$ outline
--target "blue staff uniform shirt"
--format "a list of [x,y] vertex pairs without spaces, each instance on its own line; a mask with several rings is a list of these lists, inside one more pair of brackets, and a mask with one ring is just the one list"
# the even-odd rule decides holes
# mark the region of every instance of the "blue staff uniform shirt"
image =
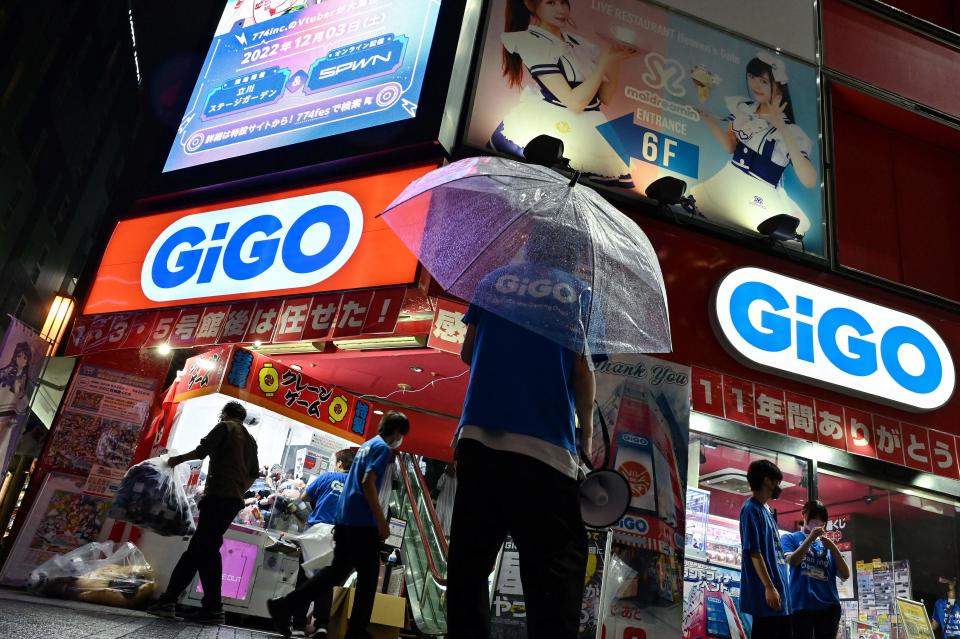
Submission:
[[951,604],[945,599],[939,599],[934,606],[934,610],[933,617],[939,625],[944,639],[960,639],[960,606],[956,601]]
[[[742,505],[739,518],[742,547],[742,557],[740,603],[742,612],[761,617],[790,615],[793,610],[788,585],[789,581],[787,566],[776,522],[768,508],[752,497]],[[758,552],[762,556],[773,584],[781,598],[781,607],[778,611],[769,607],[766,602],[764,585],[754,567],[750,556],[752,552]]]
[[382,486],[392,455],[392,450],[383,438],[378,435],[362,445],[358,451],[348,474],[343,491],[338,501],[336,524],[360,527],[377,527],[377,518],[370,508],[363,491],[362,482],[366,473],[372,471],[376,473],[378,493]]
[[308,527],[318,523],[331,524],[336,523],[336,516],[338,504],[348,475],[342,472],[326,472],[320,474],[310,483],[305,492],[313,504],[314,509],[307,523]]
[[[819,538],[810,547],[800,565],[789,567],[789,587],[793,611],[803,610],[812,611],[824,610],[839,604],[839,595],[836,584],[837,567],[832,554]],[[801,530],[781,536],[781,543],[784,553],[788,554],[796,551],[806,539],[807,534]]]
[[576,355],[568,348],[472,304],[464,318],[464,323],[476,326],[470,377],[460,424],[536,437],[576,455],[574,393],[571,374]]

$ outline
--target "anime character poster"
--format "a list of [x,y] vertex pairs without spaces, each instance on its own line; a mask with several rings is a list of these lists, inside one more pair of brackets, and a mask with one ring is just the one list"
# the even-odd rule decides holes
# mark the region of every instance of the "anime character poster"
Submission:
[[100,540],[110,499],[83,493],[84,479],[62,473],[50,473],[46,477],[15,544],[12,548],[0,574],[0,583],[12,586],[23,586],[27,577],[32,570],[55,555],[73,550],[87,543]]
[[594,466],[601,465],[605,456],[600,421],[609,429],[611,446],[608,466],[626,476],[631,490],[630,507],[620,521],[612,527],[610,551],[606,558],[599,615],[601,631],[607,639],[628,639],[639,636],[657,637],[680,636],[682,623],[683,567],[686,517],[684,496],[686,483],[690,401],[690,368],[643,355],[614,356],[596,367],[597,399],[602,420],[595,417]]
[[417,109],[439,10],[439,0],[232,0],[228,1],[164,168],[166,172],[416,117]]
[[561,139],[571,167],[581,171],[593,184],[641,195],[649,184],[665,175],[685,180],[700,212],[712,223],[755,233],[759,223],[780,213],[797,217],[805,251],[824,254],[821,155],[819,137],[817,74],[814,67],[665,9],[636,0],[493,0],[490,5],[466,139],[469,145],[521,157],[526,143],[542,133]]
[[0,352],[0,478],[4,475],[20,434],[26,422],[33,390],[39,378],[48,345],[35,331],[10,315]]

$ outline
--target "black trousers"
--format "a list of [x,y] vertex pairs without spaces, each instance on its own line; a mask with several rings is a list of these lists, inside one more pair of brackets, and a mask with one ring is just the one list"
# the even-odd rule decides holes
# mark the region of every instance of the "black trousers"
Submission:
[[198,503],[199,517],[197,528],[190,541],[187,550],[183,553],[173,571],[164,596],[168,600],[176,600],[190,584],[194,577],[198,572],[203,590],[202,607],[208,610],[217,611],[221,609],[222,564],[220,550],[225,532],[243,506],[243,499],[206,496]]
[[475,441],[467,439],[460,442],[456,451],[458,485],[452,517],[447,590],[448,639],[487,639],[490,633],[488,582],[499,550],[509,532],[518,549],[521,579],[526,607],[527,636],[531,639],[575,639],[578,635],[587,560],[586,531],[580,514],[578,483],[542,462],[521,454],[492,450]]
[[836,639],[841,615],[841,606],[837,604],[822,610],[803,610],[795,611],[792,616],[793,624],[793,639]]
[[793,639],[792,624],[792,616],[771,616],[767,617],[753,616],[753,623],[750,634],[750,639]]
[[320,570],[282,599],[283,604],[294,614],[300,613],[314,601],[314,618],[321,623],[329,618],[331,599],[330,594],[335,586],[342,584],[354,569],[357,573],[357,583],[353,609],[347,634],[362,636],[368,626],[374,603],[379,575],[381,542],[376,528],[337,525],[334,529],[334,556],[331,565]]
[[[326,628],[329,622],[329,613],[332,603],[332,590],[319,593],[314,601],[312,618],[313,617],[315,627],[320,628]],[[299,610],[294,611],[294,626],[295,628],[301,625],[306,625],[309,620],[307,617],[309,611],[310,601],[303,605],[302,604]],[[296,585],[298,588],[309,580],[301,566],[298,575],[298,579]],[[325,615],[322,619],[317,615]]]

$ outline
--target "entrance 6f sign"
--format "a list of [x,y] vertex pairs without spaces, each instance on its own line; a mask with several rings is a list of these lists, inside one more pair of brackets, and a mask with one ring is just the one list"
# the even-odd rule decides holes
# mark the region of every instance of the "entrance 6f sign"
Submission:
[[816,385],[836,388],[916,412],[933,410],[945,404],[951,397],[955,386],[955,370],[949,351],[940,336],[926,323],[916,317],[801,281],[756,268],[743,268],[728,274],[716,288],[712,318],[719,336],[732,353],[748,365]]

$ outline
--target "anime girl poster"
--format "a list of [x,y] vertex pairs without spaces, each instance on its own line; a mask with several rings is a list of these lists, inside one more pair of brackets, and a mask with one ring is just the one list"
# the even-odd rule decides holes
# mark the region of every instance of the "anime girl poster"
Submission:
[[493,0],[490,4],[466,137],[468,145],[522,158],[525,145],[542,133],[563,140],[565,158],[593,184],[622,193],[642,195],[649,184],[666,175],[683,180],[704,218],[712,223],[756,235],[759,223],[781,213],[796,217],[804,241],[789,246],[823,255],[822,175],[816,68],[772,49],[731,35],[693,19],[638,0]]
[[28,415],[30,399],[41,370],[47,347],[47,342],[41,338],[37,332],[11,316],[8,320],[8,325],[0,351],[0,478],[6,471],[9,459]]

